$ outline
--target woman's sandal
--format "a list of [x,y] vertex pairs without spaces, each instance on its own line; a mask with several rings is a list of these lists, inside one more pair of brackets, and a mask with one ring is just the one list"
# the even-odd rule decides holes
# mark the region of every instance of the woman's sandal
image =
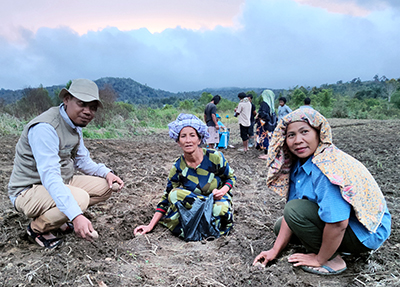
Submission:
[[38,244],[39,246],[44,247],[50,249],[54,248],[58,246],[62,243],[62,238],[57,238],[47,239],[41,234],[34,232],[29,224],[27,228],[27,232],[29,240],[30,240],[34,243]]

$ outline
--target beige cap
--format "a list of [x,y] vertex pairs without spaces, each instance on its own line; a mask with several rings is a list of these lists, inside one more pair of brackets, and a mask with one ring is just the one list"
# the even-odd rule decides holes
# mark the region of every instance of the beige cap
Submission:
[[72,81],[72,82],[69,89],[64,88],[60,91],[59,96],[60,100],[64,100],[64,97],[68,94],[70,94],[76,98],[84,102],[87,102],[98,101],[101,108],[103,108],[103,105],[101,101],[100,102],[98,86],[93,81],[86,79],[76,79]]

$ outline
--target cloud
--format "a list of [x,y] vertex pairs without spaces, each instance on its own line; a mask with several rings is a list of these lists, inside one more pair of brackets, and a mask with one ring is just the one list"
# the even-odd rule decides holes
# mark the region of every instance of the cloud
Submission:
[[343,14],[347,14],[355,16],[365,16],[374,11],[384,10],[388,8],[400,8],[400,2],[396,0],[351,0],[353,1],[345,0],[295,0],[296,2],[307,5],[323,8],[331,12]]
[[399,10],[387,8],[371,12],[367,15],[358,17],[346,14],[332,13],[325,9],[303,4],[290,0],[247,0],[240,13],[233,21],[235,25],[227,26],[218,25],[211,29],[190,29],[179,27],[166,29],[161,32],[152,33],[146,28],[123,31],[118,28],[110,27],[80,35],[69,27],[41,28],[35,32],[25,29],[18,29],[18,42],[0,37],[0,88],[21,88],[28,86],[64,84],[70,79],[84,77],[95,80],[101,77],[129,77],[151,87],[175,92],[220,87],[255,87],[288,88],[298,85],[315,86],[340,80],[348,81],[359,76],[362,80],[372,79],[375,74],[398,78],[400,74],[400,60],[396,51],[400,44],[400,37],[396,29],[400,26]]
[[[355,1],[359,6],[363,6],[373,10],[378,9],[386,8],[387,7],[400,8],[400,2],[396,0],[355,0]],[[347,0],[335,0],[338,1],[343,2],[347,2]]]
[[125,31],[146,27],[150,32],[159,32],[167,28],[173,28],[180,26],[192,29],[206,28],[211,29],[217,25],[232,26],[232,18],[240,12],[240,5],[246,0],[194,0],[190,1],[174,0],[116,0],[112,1],[106,0],[71,0],[62,2],[58,1],[38,0],[33,1],[21,0],[3,2],[0,11],[0,35],[5,35],[12,37],[14,30],[22,27],[36,32],[40,27],[55,28],[67,26],[82,35],[90,30],[98,31],[110,26]]

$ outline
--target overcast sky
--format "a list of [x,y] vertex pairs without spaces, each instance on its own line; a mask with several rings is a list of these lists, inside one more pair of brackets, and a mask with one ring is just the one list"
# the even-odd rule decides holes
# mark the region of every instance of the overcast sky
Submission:
[[390,78],[400,78],[400,0],[112,0],[68,0],[14,0],[2,2],[0,13],[0,88],[13,89],[64,84],[75,78],[88,78],[94,80],[104,77],[122,77],[129,78],[154,88],[175,92],[199,90],[205,88],[232,87],[251,87],[288,88],[296,86],[319,86],[326,83],[346,82],[360,76],[361,80],[371,80],[376,74]]

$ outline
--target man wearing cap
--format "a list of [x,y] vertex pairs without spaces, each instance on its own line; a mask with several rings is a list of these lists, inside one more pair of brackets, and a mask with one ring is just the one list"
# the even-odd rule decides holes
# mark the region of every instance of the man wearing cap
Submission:
[[[91,221],[82,214],[88,207],[108,199],[112,192],[112,185],[115,181],[119,186],[119,190],[124,186],[123,181],[104,165],[93,162],[88,151],[83,142],[82,129],[93,119],[98,107],[102,107],[97,86],[94,82],[86,79],[78,79],[73,81],[69,89],[62,89],[59,96],[63,103],[58,107],[53,107],[30,121],[24,129],[16,146],[14,165],[8,187],[8,194],[16,210],[33,219],[27,228],[28,238],[45,248],[53,248],[61,244],[62,239],[54,236],[50,231],[58,229],[62,232],[70,232],[75,231],[76,235],[90,241],[96,236]],[[74,175],[76,170],[85,175]]]

